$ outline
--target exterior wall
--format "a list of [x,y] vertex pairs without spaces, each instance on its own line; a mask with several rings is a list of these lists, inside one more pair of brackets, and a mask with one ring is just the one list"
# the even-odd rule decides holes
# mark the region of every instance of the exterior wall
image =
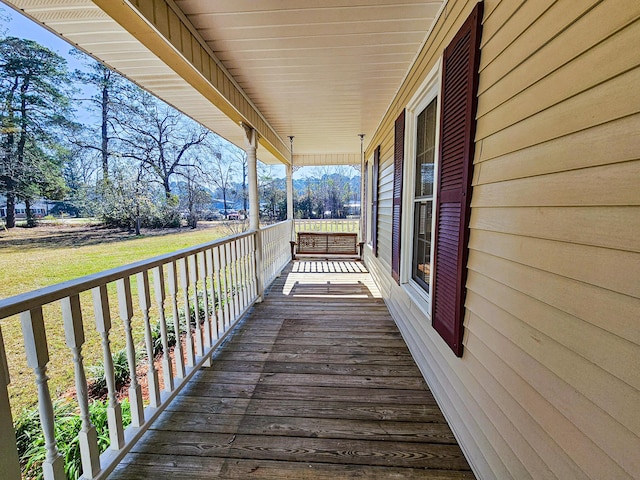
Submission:
[[640,168],[640,4],[637,0],[571,1],[486,0],[484,13],[469,256],[463,357],[457,359],[431,326],[431,320],[391,278],[391,204],[394,122],[475,5],[475,1],[450,1],[367,149],[367,157],[380,143],[379,256],[375,259],[367,248],[365,258],[407,342],[479,478],[548,479],[617,479],[640,478]]

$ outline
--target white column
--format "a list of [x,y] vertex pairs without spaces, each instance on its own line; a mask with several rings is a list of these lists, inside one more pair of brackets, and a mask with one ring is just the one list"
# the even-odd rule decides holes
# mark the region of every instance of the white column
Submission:
[[292,181],[293,168],[291,164],[287,164],[286,167],[286,178],[287,200],[287,220],[294,220],[294,213],[293,190],[293,179]]
[[262,301],[264,292],[262,250],[261,234],[259,230],[259,203],[258,190],[257,167],[257,151],[258,135],[253,127],[243,124],[246,136],[246,147],[248,174],[249,192],[249,230],[255,232],[255,248],[256,278],[258,293],[258,302]]
[[257,168],[257,132],[251,126],[243,125],[246,136],[246,142],[245,142],[247,158],[249,193],[249,230],[259,230],[259,204],[258,191]]

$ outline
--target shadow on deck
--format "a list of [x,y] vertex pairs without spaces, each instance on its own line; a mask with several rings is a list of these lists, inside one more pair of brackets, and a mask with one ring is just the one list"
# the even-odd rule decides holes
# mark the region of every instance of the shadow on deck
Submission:
[[256,306],[214,355],[213,367],[201,369],[110,476],[114,479],[148,478],[303,479],[466,479],[474,476],[423,379],[369,274],[359,262],[299,262],[290,264],[272,286],[264,302]]

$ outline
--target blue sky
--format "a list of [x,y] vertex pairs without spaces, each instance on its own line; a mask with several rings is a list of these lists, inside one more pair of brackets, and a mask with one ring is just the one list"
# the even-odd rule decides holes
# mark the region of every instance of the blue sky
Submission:
[[[71,70],[79,69],[83,70],[83,63],[68,53],[72,47],[69,43],[49,31],[41,25],[31,20],[22,14],[5,5],[0,4],[0,16],[4,17],[1,21],[0,33],[10,36],[31,39],[45,46],[66,59]],[[323,167],[304,167],[296,171],[293,176],[296,179],[306,178],[308,176],[315,176],[323,173],[327,169]],[[272,175],[279,177],[284,177],[284,166],[271,166]],[[87,122],[91,121],[91,116],[88,112],[80,110],[79,112],[79,118]],[[355,170],[349,168],[343,170],[352,176],[357,175]],[[8,20],[4,22],[4,18]]]

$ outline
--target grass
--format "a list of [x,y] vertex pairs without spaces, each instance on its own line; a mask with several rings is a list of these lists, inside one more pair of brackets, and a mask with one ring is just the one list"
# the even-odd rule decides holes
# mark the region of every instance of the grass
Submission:
[[[0,299],[159,255],[223,237],[230,233],[225,227],[208,224],[195,230],[187,229],[175,229],[163,231],[150,231],[139,238],[125,232],[88,225],[39,227],[34,229],[17,228],[8,231],[0,230]],[[11,381],[9,391],[14,417],[23,409],[32,406],[37,400],[33,372],[26,364],[20,322],[18,316],[0,320],[2,328]],[[70,352],[65,343],[60,304],[56,303],[44,307],[46,329],[50,359],[48,374],[51,379],[49,383],[53,398],[63,395],[73,384],[73,368]],[[86,341],[83,353],[86,365],[98,364],[102,358],[100,339],[93,322],[93,308],[90,294],[81,294]],[[113,325],[111,339],[113,352],[124,348],[124,330],[118,318],[117,303],[110,285],[111,312]],[[133,321],[135,342],[141,343],[143,338],[142,318],[138,315]]]

